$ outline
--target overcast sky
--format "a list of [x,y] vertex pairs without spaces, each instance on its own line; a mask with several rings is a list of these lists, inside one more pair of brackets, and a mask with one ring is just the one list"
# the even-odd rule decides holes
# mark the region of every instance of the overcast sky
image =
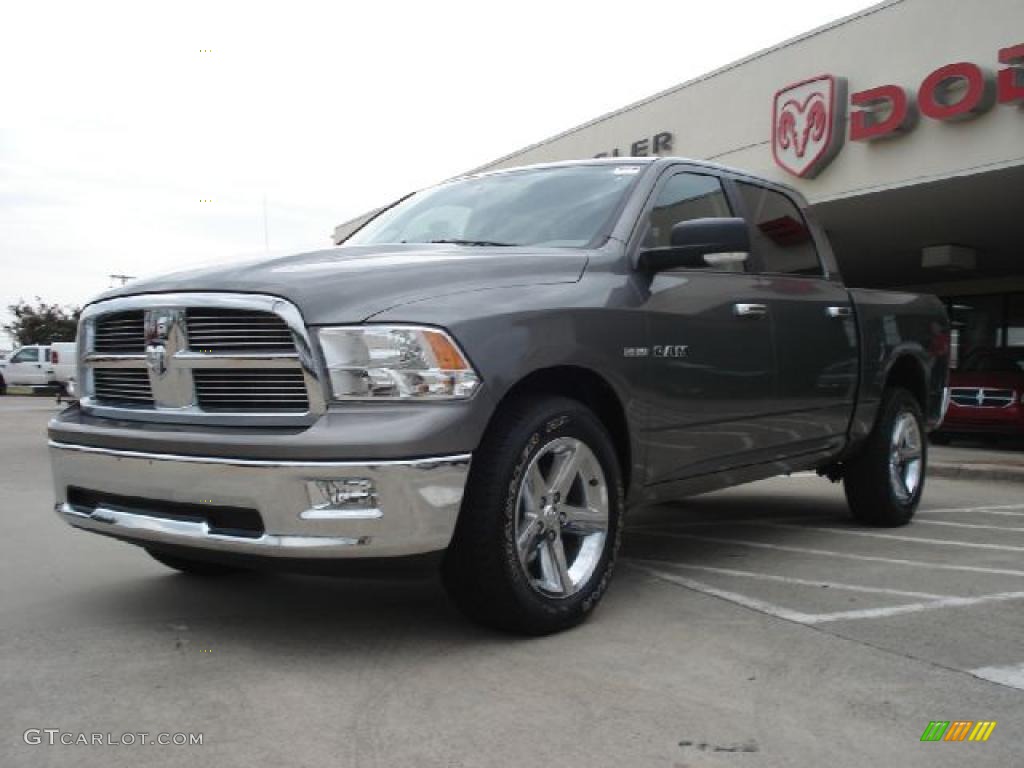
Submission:
[[608,3],[561,0],[494,2],[215,2],[6,2],[0,32],[0,318],[18,297],[79,305],[110,285],[109,274],[148,275],[195,264],[251,257],[265,252],[264,203],[266,199],[269,251],[274,254],[328,247],[334,225],[418,187],[428,185],[872,4],[861,0],[808,0]]

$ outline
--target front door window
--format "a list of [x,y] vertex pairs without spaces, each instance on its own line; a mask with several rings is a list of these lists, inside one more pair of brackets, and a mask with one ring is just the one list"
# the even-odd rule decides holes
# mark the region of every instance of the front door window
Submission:
[[10,363],[34,363],[39,361],[39,350],[36,348],[27,348],[19,351],[11,358]]

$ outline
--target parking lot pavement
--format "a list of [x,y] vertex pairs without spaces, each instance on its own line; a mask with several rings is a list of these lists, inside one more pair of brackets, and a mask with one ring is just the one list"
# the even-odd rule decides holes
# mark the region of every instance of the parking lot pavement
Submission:
[[[1019,765],[1024,733],[1024,504],[1019,486],[931,478],[916,523],[900,530],[857,527],[847,517],[840,488],[810,475],[782,478],[631,513],[615,584],[592,620],[577,630],[544,639],[511,638],[479,629],[454,612],[435,581],[368,581],[289,576],[249,576],[210,582],[173,574],[131,546],[70,530],[53,516],[44,422],[56,407],[38,398],[0,398],[0,508],[4,523],[0,584],[0,766],[242,765],[479,766],[553,762],[567,766],[708,766]],[[202,732],[203,746],[28,746],[22,734],[33,727],[71,733]],[[997,721],[987,743],[920,743],[921,732],[933,721]]]

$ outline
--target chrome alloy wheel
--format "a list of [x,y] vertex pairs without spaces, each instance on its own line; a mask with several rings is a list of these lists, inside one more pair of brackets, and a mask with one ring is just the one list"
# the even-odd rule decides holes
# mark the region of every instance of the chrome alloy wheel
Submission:
[[606,477],[598,459],[586,443],[571,437],[560,437],[544,445],[533,458],[523,475],[515,507],[515,538],[519,561],[534,589],[546,596],[564,598],[573,595],[586,585],[600,562],[609,526],[609,492]]
[[896,417],[893,427],[890,445],[889,464],[890,483],[893,493],[899,501],[906,502],[913,498],[921,482],[923,463],[922,435],[917,420],[911,413],[903,412]]

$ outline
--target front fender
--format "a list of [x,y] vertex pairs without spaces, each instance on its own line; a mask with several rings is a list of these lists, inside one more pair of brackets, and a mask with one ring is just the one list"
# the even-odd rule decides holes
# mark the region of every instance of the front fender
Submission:
[[536,371],[558,367],[578,367],[594,372],[610,385],[628,415],[631,411],[632,395],[643,372],[643,358],[625,357],[624,349],[644,345],[645,332],[644,317],[629,301],[631,290],[622,276],[610,272],[591,275],[579,283],[488,289],[407,304],[374,315],[368,322],[426,324],[445,328],[454,336],[484,381],[475,398],[473,423],[479,431],[475,436],[477,443],[499,403],[517,383]]

